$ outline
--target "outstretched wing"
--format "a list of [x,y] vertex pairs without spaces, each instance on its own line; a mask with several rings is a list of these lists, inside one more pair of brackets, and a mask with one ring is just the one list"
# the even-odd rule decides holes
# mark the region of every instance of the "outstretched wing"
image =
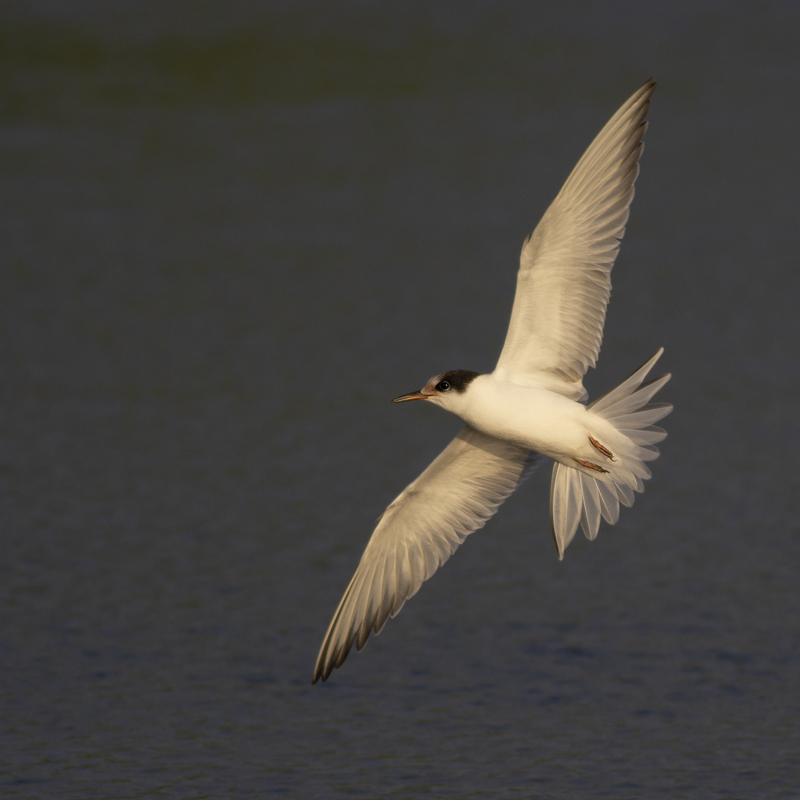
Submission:
[[656,84],[651,80],[641,87],[607,123],[584,154],[522,249],[515,299],[507,336],[495,373],[501,378],[522,383],[544,379],[554,389],[577,399],[585,395],[581,381],[589,366],[595,366],[601,345],[606,309],[610,293],[610,275],[625,229],[643,147],[644,119]]
[[358,651],[363,647],[372,631],[378,634],[389,616],[395,616],[406,602],[471,533],[483,526],[534,467],[537,454],[465,427],[427,469],[394,500],[383,513],[327,631],[317,659],[313,681],[326,680],[332,670],[344,662],[356,637]]

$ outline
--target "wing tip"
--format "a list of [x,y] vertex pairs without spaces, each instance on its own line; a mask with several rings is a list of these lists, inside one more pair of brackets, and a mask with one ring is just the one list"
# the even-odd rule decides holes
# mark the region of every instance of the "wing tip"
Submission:
[[314,670],[311,683],[314,685],[320,680],[324,683],[328,678],[330,674],[335,667],[333,658],[332,660],[325,651],[328,641],[326,640],[323,646],[323,651],[319,655]]
[[645,81],[639,89],[636,94],[641,93],[642,96],[648,98],[653,94],[657,86],[657,83],[653,77],[651,77],[646,81]]
[[356,636],[355,630],[346,645],[339,644],[332,652],[327,651],[330,643],[330,638],[326,638],[317,660],[312,678],[312,685],[315,685],[320,679],[323,683],[327,681],[334,669],[340,668],[344,663],[351,650]]
[[323,667],[320,663],[317,663],[313,673],[311,682],[312,686],[316,684],[320,680],[324,683],[327,679],[329,675],[331,670],[327,666]]

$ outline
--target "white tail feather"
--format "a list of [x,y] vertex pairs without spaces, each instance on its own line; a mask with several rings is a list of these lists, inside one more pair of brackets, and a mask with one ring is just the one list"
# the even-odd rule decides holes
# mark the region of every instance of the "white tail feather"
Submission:
[[659,451],[655,444],[666,438],[666,431],[652,424],[669,414],[673,408],[670,404],[649,402],[671,377],[667,374],[645,383],[646,377],[663,352],[663,348],[618,386],[588,406],[595,414],[613,425],[618,435],[614,443],[614,463],[609,465],[609,471],[596,476],[561,463],[554,464],[551,485],[551,524],[560,560],[580,525],[588,539],[593,540],[597,535],[601,517],[611,524],[615,524],[619,516],[619,503],[629,507],[634,503],[634,491],[643,492],[644,482],[652,476],[645,462],[658,458]]

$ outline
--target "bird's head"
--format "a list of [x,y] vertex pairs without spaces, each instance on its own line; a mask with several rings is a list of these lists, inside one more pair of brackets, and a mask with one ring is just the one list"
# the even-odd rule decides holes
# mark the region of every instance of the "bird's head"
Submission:
[[414,400],[429,400],[451,411],[456,411],[463,402],[469,385],[480,373],[467,370],[452,370],[432,377],[421,390],[395,398],[392,402],[396,403]]

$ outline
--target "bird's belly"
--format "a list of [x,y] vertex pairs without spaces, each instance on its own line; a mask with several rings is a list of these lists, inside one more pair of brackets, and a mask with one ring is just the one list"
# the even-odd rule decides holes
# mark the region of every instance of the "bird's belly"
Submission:
[[540,453],[559,461],[566,461],[583,454],[588,443],[587,408],[582,404],[551,392],[537,390],[521,389],[514,392],[504,392],[479,404],[463,417],[465,422],[483,433]]

